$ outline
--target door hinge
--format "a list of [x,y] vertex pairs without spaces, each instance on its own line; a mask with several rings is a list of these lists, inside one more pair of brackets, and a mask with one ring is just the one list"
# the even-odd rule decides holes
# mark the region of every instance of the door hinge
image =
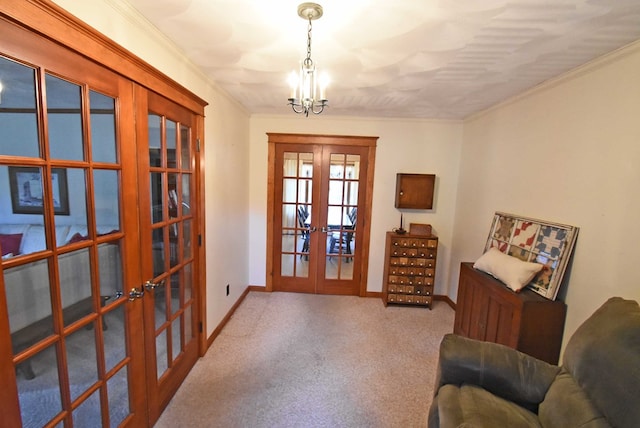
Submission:
[[204,323],[200,322],[198,324],[198,329],[199,333],[202,333],[203,331],[203,324]]
[[197,138],[196,141],[196,152],[200,152],[200,147],[201,141],[200,143],[200,138]]
[[198,246],[202,246],[202,237],[200,233],[198,236]]

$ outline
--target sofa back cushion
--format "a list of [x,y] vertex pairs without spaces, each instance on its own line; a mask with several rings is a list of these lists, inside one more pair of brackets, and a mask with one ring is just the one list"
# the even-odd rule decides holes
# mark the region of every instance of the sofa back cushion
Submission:
[[601,411],[612,426],[636,426],[640,420],[640,406],[635,405],[635,401],[640,397],[640,306],[635,301],[614,297],[605,302],[599,309],[580,326],[568,342],[564,355],[563,364],[575,381],[596,406]]

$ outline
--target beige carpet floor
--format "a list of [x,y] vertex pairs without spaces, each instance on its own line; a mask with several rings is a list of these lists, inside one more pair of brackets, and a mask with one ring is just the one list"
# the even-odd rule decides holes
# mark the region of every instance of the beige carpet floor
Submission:
[[160,428],[195,427],[425,427],[432,395],[439,344],[444,334],[453,330],[454,311],[444,302],[435,302],[433,309],[391,306],[385,308],[380,299],[345,296],[328,296],[291,293],[270,293],[250,292],[202,359],[198,361],[155,426]]

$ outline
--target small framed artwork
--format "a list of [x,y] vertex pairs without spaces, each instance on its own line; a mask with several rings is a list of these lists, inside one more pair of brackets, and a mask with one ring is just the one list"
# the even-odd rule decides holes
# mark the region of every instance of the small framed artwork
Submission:
[[578,227],[529,218],[501,212],[495,212],[485,247],[485,252],[494,247],[506,254],[524,261],[538,263],[544,265],[543,269],[535,276],[527,286],[540,295],[551,300],[555,300],[578,235]]
[[[41,168],[37,167],[8,167],[13,214],[43,214],[43,189]],[[54,213],[57,215],[69,215],[69,205],[67,176],[65,168],[52,168],[52,187],[54,207]]]

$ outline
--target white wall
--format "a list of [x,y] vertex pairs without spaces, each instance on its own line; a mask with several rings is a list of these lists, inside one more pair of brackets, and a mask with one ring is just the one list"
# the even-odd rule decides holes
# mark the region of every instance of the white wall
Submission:
[[[207,294],[207,334],[210,335],[247,287],[248,281],[247,265],[248,179],[247,163],[249,156],[249,118],[246,112],[208,80],[183,54],[130,6],[121,0],[54,0],[62,7],[155,67],[202,98],[210,103],[205,109],[205,181]],[[230,296],[225,295],[226,284],[230,284]]]
[[372,292],[381,291],[384,257],[385,232],[399,226],[400,212],[394,207],[396,174],[400,172],[409,173],[436,173],[436,185],[433,211],[404,210],[405,226],[411,222],[432,224],[434,231],[440,238],[435,289],[435,294],[445,294],[448,281],[448,268],[450,256],[458,172],[462,132],[462,126],[460,122],[417,120],[394,120],[332,117],[325,112],[322,116],[306,118],[293,113],[285,116],[252,116],[250,138],[250,227],[251,245],[249,250],[250,268],[249,280],[251,285],[265,285],[266,271],[267,149],[267,132],[343,135],[378,136],[376,155],[369,266],[367,290]]
[[453,299],[457,292],[457,278],[460,261],[473,261],[481,254],[493,212],[498,210],[580,227],[569,278],[561,291],[568,308],[564,339],[564,344],[581,322],[609,297],[616,296],[640,300],[640,289],[637,279],[640,275],[640,234],[638,189],[640,182],[640,44],[636,44],[507,103],[470,119],[465,122],[455,225],[449,294]]

